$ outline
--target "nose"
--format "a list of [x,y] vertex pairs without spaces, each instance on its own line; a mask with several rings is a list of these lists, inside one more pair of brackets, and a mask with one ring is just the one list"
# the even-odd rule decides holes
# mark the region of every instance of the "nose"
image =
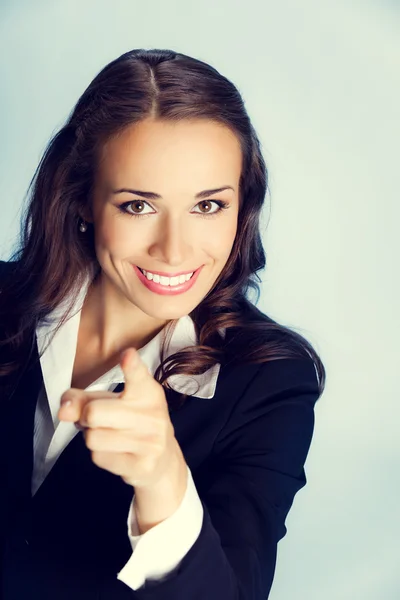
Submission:
[[157,262],[174,267],[182,266],[185,269],[188,265],[192,265],[196,240],[192,231],[189,231],[179,216],[174,217],[166,214],[164,219],[160,220],[160,225],[156,233],[157,238],[150,246],[148,252]]

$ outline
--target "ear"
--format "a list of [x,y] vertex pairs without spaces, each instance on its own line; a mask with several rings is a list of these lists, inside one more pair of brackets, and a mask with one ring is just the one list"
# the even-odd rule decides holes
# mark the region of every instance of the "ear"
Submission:
[[93,218],[92,211],[90,206],[86,206],[79,210],[78,213],[80,218],[85,221],[89,223],[93,223]]

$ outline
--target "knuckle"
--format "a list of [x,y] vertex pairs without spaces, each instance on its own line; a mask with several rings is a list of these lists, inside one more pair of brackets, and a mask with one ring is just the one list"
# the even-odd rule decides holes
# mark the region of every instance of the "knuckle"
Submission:
[[154,451],[157,456],[163,453],[165,449],[166,445],[166,439],[163,435],[159,435],[153,439],[153,443]]
[[90,403],[86,406],[85,411],[85,419],[89,426],[93,427],[95,425],[96,415],[96,408],[92,401],[91,403]]
[[87,447],[94,450],[95,449],[96,437],[96,432],[93,430],[89,429],[85,431],[85,439]]
[[164,440],[168,439],[173,436],[174,436],[175,431],[174,430],[173,424],[169,421],[164,421],[161,430],[161,434]]
[[100,453],[96,451],[92,451],[91,454],[92,461],[97,465],[100,465],[101,461],[100,460]]
[[144,476],[149,476],[153,473],[155,466],[157,463],[154,457],[152,456],[148,456],[143,460],[142,467],[142,472]]

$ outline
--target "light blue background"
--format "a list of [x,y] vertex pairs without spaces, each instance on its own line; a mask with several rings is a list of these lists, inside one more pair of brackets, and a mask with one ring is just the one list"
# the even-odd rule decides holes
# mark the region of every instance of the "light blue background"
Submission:
[[269,600],[394,600],[400,598],[400,467],[398,374],[400,358],[399,277],[400,241],[399,177],[400,101],[400,9],[396,1],[246,0],[160,1],[94,0],[0,1],[0,183],[1,189],[0,258],[7,260],[18,231],[20,210],[29,183],[50,136],[61,126],[80,95],[103,65],[134,47],[174,49],[209,62],[238,86],[260,137],[269,170],[272,208],[264,213],[264,240],[267,256],[259,308],[307,337],[320,353],[327,371],[326,390],[316,408],[316,427],[306,466],[307,486],[299,492],[286,522],[289,533],[279,544],[276,574]]

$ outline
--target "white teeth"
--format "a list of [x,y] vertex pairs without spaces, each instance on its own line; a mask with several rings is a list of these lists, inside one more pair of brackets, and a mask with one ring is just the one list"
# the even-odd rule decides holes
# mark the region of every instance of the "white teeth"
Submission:
[[161,285],[168,286],[173,286],[181,284],[189,280],[192,276],[194,272],[183,275],[170,278],[162,276],[148,272],[143,269],[140,269],[144,274],[148,280],[152,280],[156,283],[160,283]]

